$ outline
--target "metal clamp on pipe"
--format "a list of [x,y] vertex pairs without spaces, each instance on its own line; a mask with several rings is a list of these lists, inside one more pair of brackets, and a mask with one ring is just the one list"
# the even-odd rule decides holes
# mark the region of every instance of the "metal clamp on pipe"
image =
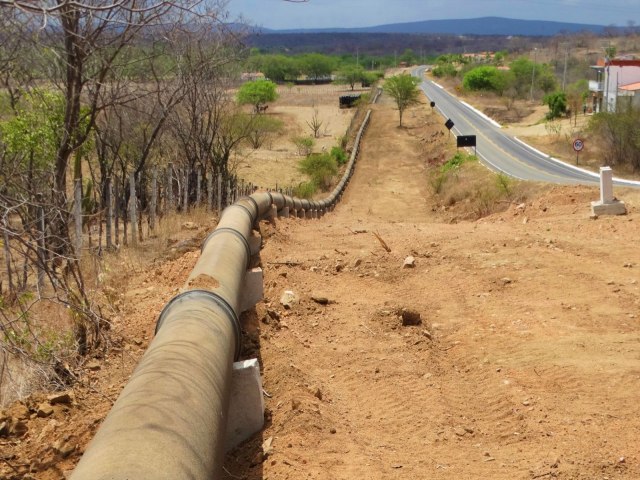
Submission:
[[174,297],[165,305],[158,318],[154,332],[155,336],[161,328],[165,318],[176,303],[182,302],[194,299],[204,299],[213,302],[223,309],[227,315],[227,318],[233,326],[236,335],[234,361],[237,361],[240,357],[242,345],[242,333],[240,321],[238,317],[234,311],[224,298],[214,292],[205,290],[192,290],[182,293]]
[[236,230],[226,227],[222,227],[218,228],[208,235],[202,245],[201,250],[202,251],[204,250],[208,242],[214,237],[221,234],[232,234],[237,238],[245,245],[247,254],[247,258],[251,258],[252,254],[250,246],[248,241],[246,237]]

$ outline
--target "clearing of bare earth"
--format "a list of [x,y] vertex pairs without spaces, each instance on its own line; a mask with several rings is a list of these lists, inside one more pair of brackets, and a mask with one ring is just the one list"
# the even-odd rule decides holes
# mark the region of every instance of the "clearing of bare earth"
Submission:
[[[340,109],[338,101],[340,95],[368,93],[369,89],[352,91],[347,87],[339,85],[295,86],[278,86],[278,100],[269,106],[264,116],[283,122],[283,129],[268,139],[257,149],[246,146],[242,151],[237,162],[237,175],[245,181],[264,188],[286,187],[295,186],[307,180],[306,176],[299,171],[298,164],[303,157],[294,143],[294,138],[309,137],[313,139],[313,152],[330,151],[332,147],[340,145],[342,138],[346,133],[353,118],[353,109]],[[316,137],[311,125],[318,125]]]

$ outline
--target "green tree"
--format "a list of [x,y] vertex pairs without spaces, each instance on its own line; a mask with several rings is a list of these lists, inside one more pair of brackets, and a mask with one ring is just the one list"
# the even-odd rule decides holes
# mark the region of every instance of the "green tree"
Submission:
[[556,93],[549,94],[544,97],[543,102],[549,106],[549,111],[546,116],[547,119],[550,120],[560,117],[566,113],[567,107],[567,98],[565,92],[554,92]]
[[507,72],[500,70],[494,66],[482,66],[473,69],[466,73],[463,80],[463,85],[466,90],[481,90],[492,91],[500,95],[512,84],[512,76],[511,72]]
[[244,83],[240,88],[237,94],[237,99],[240,104],[248,104],[253,105],[256,113],[259,113],[264,105],[269,102],[275,101],[278,97],[275,83],[269,80],[257,80]]
[[640,110],[629,106],[617,112],[604,112],[595,114],[590,120],[589,129],[600,144],[606,165],[612,166],[625,163],[630,164],[634,171],[640,171],[640,125]]
[[451,63],[443,63],[434,67],[432,71],[433,75],[439,78],[446,77],[456,77],[458,72],[455,66]]
[[64,98],[60,94],[36,89],[25,94],[16,107],[16,116],[0,124],[0,133],[7,153],[19,156],[33,163],[38,167],[52,166],[64,121]]
[[515,80],[514,86],[516,90],[518,97],[524,98],[529,90],[531,83],[533,74],[534,64],[532,61],[525,57],[521,57],[511,62],[510,68],[513,73]]
[[296,79],[300,72],[299,63],[294,58],[279,54],[277,55],[262,55],[252,58],[250,64],[252,69],[261,71],[267,79],[281,83]]
[[408,48],[400,55],[399,60],[400,62],[404,62],[408,65],[412,65],[416,63],[417,63],[417,58],[413,50],[409,48]]
[[309,53],[299,58],[301,71],[311,79],[314,80],[330,76],[335,67],[335,61],[333,58],[326,55],[314,53]]
[[401,74],[392,77],[386,80],[384,86],[385,92],[391,96],[395,101],[399,111],[399,126],[402,127],[402,120],[404,111],[411,105],[419,103],[420,92],[417,87],[421,80],[407,74]]
[[366,73],[363,67],[355,65],[347,65],[338,70],[336,74],[336,81],[337,83],[350,85],[352,91],[354,90],[355,84],[359,82],[364,82]]
[[315,153],[307,156],[307,157],[300,161],[299,170],[303,173],[311,177],[312,183],[318,188],[325,190],[330,186],[332,178],[337,174],[338,170],[336,159],[331,155],[327,153]]
[[505,60],[507,55],[507,51],[499,51],[495,53],[493,61],[495,65],[500,66],[504,65]]
[[520,57],[511,63],[510,68],[514,76],[514,85],[519,97],[524,98],[531,89],[532,81],[534,82],[534,88],[541,90],[547,94],[557,88],[557,82],[550,66],[546,64],[535,63],[526,57]]

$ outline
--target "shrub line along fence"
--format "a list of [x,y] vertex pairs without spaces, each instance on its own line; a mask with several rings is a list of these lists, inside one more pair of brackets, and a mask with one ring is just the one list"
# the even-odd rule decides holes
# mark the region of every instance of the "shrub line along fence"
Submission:
[[154,339],[73,473],[72,480],[106,480],[178,478],[205,479],[219,478],[224,458],[224,443],[232,365],[240,354],[241,336],[239,314],[252,307],[243,296],[245,276],[248,268],[258,263],[260,250],[259,221],[279,217],[318,218],[335,207],[353,174],[362,138],[372,116],[369,109],[360,128],[344,175],[330,195],[319,201],[295,198],[279,192],[261,192],[242,197],[223,211],[217,227],[204,242],[201,255],[181,293],[166,305],[159,318]]

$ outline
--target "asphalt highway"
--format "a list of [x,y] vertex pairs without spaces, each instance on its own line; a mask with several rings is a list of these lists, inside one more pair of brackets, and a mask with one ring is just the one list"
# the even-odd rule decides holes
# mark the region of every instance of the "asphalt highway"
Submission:
[[[553,158],[527,145],[503,131],[498,124],[477,110],[453,96],[436,83],[424,79],[425,66],[415,69],[413,74],[423,80],[420,86],[430,101],[435,102],[437,110],[447,119],[451,119],[455,125],[451,131],[456,135],[476,135],[476,153],[480,161],[490,169],[523,180],[547,182],[562,184],[599,184],[599,175]],[[614,185],[625,186],[640,188],[640,182],[614,178]]]

